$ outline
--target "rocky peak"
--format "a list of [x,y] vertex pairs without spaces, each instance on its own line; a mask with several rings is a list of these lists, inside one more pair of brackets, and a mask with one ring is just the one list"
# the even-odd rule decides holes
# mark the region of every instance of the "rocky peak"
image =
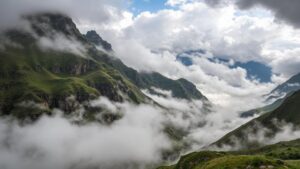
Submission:
[[98,46],[100,46],[107,51],[112,51],[112,47],[111,44],[104,40],[98,35],[96,31],[92,30],[90,31],[88,31],[85,36],[88,41]]
[[79,40],[83,41],[84,39],[80,33],[72,19],[62,14],[56,13],[39,13],[37,14],[27,15],[23,17],[28,20],[30,23],[34,31],[40,36],[47,36],[51,37],[54,33],[60,33],[65,35],[66,36],[71,36]]

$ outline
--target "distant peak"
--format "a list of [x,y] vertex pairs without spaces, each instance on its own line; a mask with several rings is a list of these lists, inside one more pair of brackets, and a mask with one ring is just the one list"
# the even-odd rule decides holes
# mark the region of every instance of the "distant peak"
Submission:
[[87,40],[94,44],[98,46],[100,46],[107,51],[112,51],[112,47],[111,44],[101,38],[99,34],[94,30],[91,30],[87,32],[85,36]]

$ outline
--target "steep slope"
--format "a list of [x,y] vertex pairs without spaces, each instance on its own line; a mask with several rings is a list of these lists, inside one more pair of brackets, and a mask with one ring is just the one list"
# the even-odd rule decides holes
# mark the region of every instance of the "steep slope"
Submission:
[[255,114],[261,114],[272,111],[279,107],[286,98],[293,94],[294,91],[300,90],[300,73],[296,75],[295,75],[285,82],[278,86],[274,89],[267,95],[266,96],[266,101],[273,101],[273,103],[263,107],[251,110],[241,113],[241,117],[247,117],[252,116]]
[[181,157],[177,164],[170,166],[160,167],[157,169],[195,169],[234,168],[248,168],[257,169],[264,168],[277,169],[284,168],[295,169],[299,168],[300,160],[300,139],[286,142],[282,142],[257,149],[249,150],[245,151],[225,152],[216,152],[210,151],[194,152]]
[[108,51],[112,51],[112,47],[111,44],[101,38],[96,32],[97,31],[92,30],[90,31],[89,31],[85,34],[87,35],[84,35],[87,40],[89,40],[89,41],[97,46],[99,46],[103,48],[104,50]]
[[[29,117],[35,118],[44,113],[51,113],[50,109],[55,108],[59,108],[69,113],[78,108],[79,104],[99,96],[105,96],[114,101],[122,101],[127,100],[136,103],[148,102],[150,99],[141,92],[140,88],[150,88],[153,86],[167,90],[172,90],[175,97],[179,97],[187,99],[200,99],[205,98],[196,88],[192,83],[182,79],[174,81],[158,74],[158,78],[149,80],[150,76],[146,78],[135,70],[124,65],[121,61],[110,55],[97,49],[95,45],[99,45],[107,51],[111,51],[111,45],[100,37],[95,35],[95,32],[90,32],[86,35],[82,35],[69,17],[60,14],[42,13],[41,14],[29,15],[25,17],[32,29],[28,30],[9,30],[1,36],[3,49],[0,50],[0,106],[1,114],[13,114],[18,117],[23,118]],[[26,106],[28,102],[32,102],[36,103],[34,108]]]
[[[5,38],[17,45],[6,44],[5,49],[0,51],[0,61],[1,65],[0,72],[0,85],[2,90],[0,92],[0,105],[2,114],[14,114],[17,116],[25,116],[22,112],[26,112],[23,107],[21,111],[18,108],[23,101],[33,101],[42,104],[45,109],[58,108],[68,112],[73,111],[76,107],[75,102],[81,102],[103,95],[114,101],[121,101],[127,99],[137,103],[144,102],[146,97],[141,93],[139,89],[117,71],[110,66],[100,61],[93,58],[96,49],[82,36],[70,18],[59,14],[47,14],[32,15],[26,17],[32,28],[32,32],[21,30],[10,30],[5,33]],[[82,52],[71,46],[73,44],[79,43],[78,49],[84,49]],[[75,96],[75,100],[68,102],[69,96]],[[31,113],[32,117],[42,112]],[[105,55],[98,51],[97,55]],[[71,48],[66,44],[70,43]],[[58,42],[55,38],[59,38]],[[63,45],[66,45],[65,49]]]
[[[106,55],[99,59],[103,61],[116,69],[125,76],[133,83],[140,88],[150,90],[150,92],[157,94],[152,88],[153,87],[159,88],[164,90],[168,90],[172,91],[173,96],[179,98],[191,100],[189,99],[201,99],[207,101],[209,100],[200,92],[198,90],[194,84],[184,79],[173,80],[166,77],[165,77],[159,73],[155,72],[149,73],[140,73],[124,64],[118,59],[112,56]],[[85,36],[90,42],[96,44],[94,45],[99,45],[98,41],[103,41],[103,39],[94,31],[88,31],[86,35]],[[92,33],[94,38],[90,38]]]
[[281,142],[274,144],[262,147],[262,148],[251,150],[239,152],[241,153],[250,154],[248,155],[256,154],[265,155],[271,157],[280,159],[285,160],[299,160],[300,158],[300,139],[296,139],[296,140]]
[[[256,134],[264,131],[263,136],[266,137],[272,138],[276,133],[281,131],[282,123],[287,123],[292,124],[295,128],[299,127],[300,123],[300,116],[299,112],[300,108],[300,91],[297,91],[290,96],[275,110],[262,115],[259,117],[245,124],[240,127],[229,133],[213,144],[221,148],[224,145],[229,145],[233,146],[237,144],[244,146],[244,148],[256,146],[260,146],[260,145],[255,138]],[[254,138],[248,138],[253,136]]]
[[297,74],[293,76],[288,80],[282,84],[277,87],[273,90],[271,92],[269,95],[269,99],[275,98],[279,98],[280,96],[285,95],[292,92],[296,91],[300,89],[300,73],[298,74]]
[[[285,99],[286,98],[280,98],[276,100],[272,103],[263,107],[258,108],[247,111],[240,114],[240,117],[246,118],[247,117],[251,117],[255,115],[261,115],[268,112],[273,111],[281,105]],[[285,96],[288,97],[288,96],[289,95]]]

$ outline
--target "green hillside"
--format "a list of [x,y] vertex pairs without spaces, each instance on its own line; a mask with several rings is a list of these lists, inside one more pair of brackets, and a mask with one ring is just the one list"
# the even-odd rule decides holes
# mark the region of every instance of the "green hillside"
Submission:
[[284,122],[293,124],[297,128],[300,124],[300,116],[299,112],[300,106],[300,91],[297,91],[290,96],[286,98],[283,102],[278,108],[271,112],[266,113],[255,119],[254,119],[229,133],[213,144],[220,147],[223,145],[233,145],[237,142],[245,147],[244,148],[256,146],[260,146],[259,144],[257,145],[255,139],[253,141],[249,141],[248,138],[249,134],[254,134],[262,130],[264,128],[269,130],[265,133],[265,137],[273,137],[276,133],[280,131],[280,126],[274,122],[275,119],[279,122],[285,121]]
[[[60,14],[42,13],[43,14],[30,15],[25,17],[31,25],[32,31],[15,29],[7,31],[0,37],[11,43],[4,45],[5,49],[0,51],[0,89],[0,106],[1,114],[7,115],[12,114],[18,117],[23,118],[27,117],[36,118],[43,113],[50,113],[52,108],[59,108],[69,113],[78,108],[76,102],[82,103],[88,100],[97,98],[99,96],[105,96],[114,101],[122,101],[126,100],[137,103],[147,102],[148,98],[141,92],[141,88],[147,88],[151,89],[152,86],[166,90],[171,90],[174,94],[174,96],[186,99],[201,99],[205,98],[197,89],[193,84],[183,79],[177,80],[169,79],[157,73],[149,74],[140,74],[135,70],[126,66],[118,59],[104,51],[98,50],[94,43],[90,42],[87,36],[81,34],[72,20],[68,17]],[[42,39],[54,40],[58,36],[70,41],[71,45],[75,42],[80,44],[80,48],[84,50],[81,54],[71,49],[56,50],[58,49],[45,49],[39,45]],[[36,106],[35,109],[22,106],[24,101],[33,101],[43,106]],[[106,49],[112,50],[109,43],[101,39],[98,44],[105,44]],[[75,100],[69,99],[71,96],[75,96]],[[93,35],[93,42],[98,42]]]
[[157,168],[159,169],[234,169],[232,168],[243,169],[249,168],[256,169],[266,168],[275,169],[282,169],[286,168],[293,169],[300,169],[300,139],[286,142],[281,142],[276,144],[263,147],[259,149],[231,152],[218,152],[210,151],[194,152],[181,157],[179,161],[175,164],[170,166],[165,166]]
[[[173,96],[179,98],[191,100],[189,99],[201,99],[207,101],[209,100],[198,90],[194,84],[182,78],[177,80],[173,80],[162,75],[156,72],[148,73],[141,73],[129,67],[122,63],[122,61],[112,56],[104,55],[100,57],[94,57],[97,59],[103,61],[119,71],[123,75],[126,77],[133,83],[140,88],[150,90],[150,92],[157,94],[151,87],[156,87],[164,90],[168,90],[172,91]],[[105,43],[99,35],[94,31],[89,31],[86,36],[90,42],[96,45],[100,45],[98,41]],[[98,37],[98,39],[95,38]]]

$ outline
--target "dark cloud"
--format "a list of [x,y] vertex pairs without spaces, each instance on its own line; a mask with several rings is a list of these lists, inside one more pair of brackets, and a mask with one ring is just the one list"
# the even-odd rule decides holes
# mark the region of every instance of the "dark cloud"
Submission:
[[299,11],[300,5],[300,0],[205,0],[205,1],[209,6],[218,7],[218,6],[234,2],[240,9],[244,10],[249,9],[253,7],[260,6],[264,7],[272,11],[276,17],[277,21],[285,22],[297,28],[300,28],[300,9]]
[[274,12],[275,16],[279,21],[283,21],[288,23],[294,26],[295,27],[300,28],[300,9],[299,11],[300,5],[300,1],[298,0],[237,0],[236,4],[239,8],[244,9],[248,9],[252,7],[258,6],[262,6],[267,8]]

